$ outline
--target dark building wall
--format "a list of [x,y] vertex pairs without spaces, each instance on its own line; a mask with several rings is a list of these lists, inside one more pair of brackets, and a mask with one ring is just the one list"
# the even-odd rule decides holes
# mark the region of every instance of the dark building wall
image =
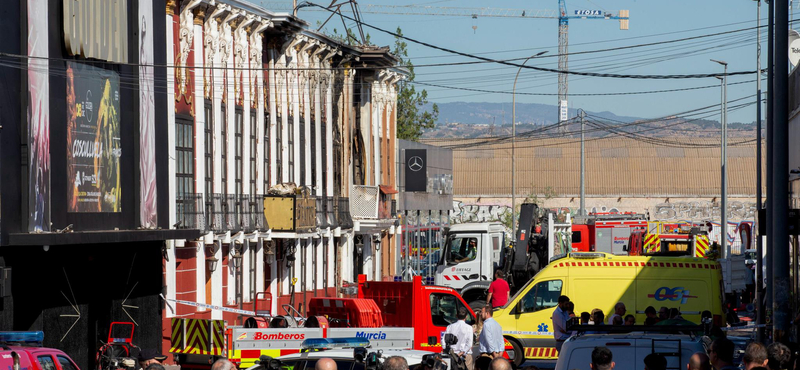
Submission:
[[[1,299],[0,330],[42,330],[45,334],[44,346],[61,349],[71,356],[82,370],[94,368],[95,352],[102,342],[106,342],[110,323],[116,321],[131,322],[131,316],[136,323],[132,342],[142,348],[160,348],[162,304],[158,295],[162,292],[161,258],[163,241],[142,243],[130,243],[53,246],[46,251],[41,247],[1,247],[0,252],[7,266],[12,268],[12,295]],[[123,309],[122,303],[133,307]],[[63,315],[77,315],[81,317]]]
[[[2,156],[0,163],[0,169],[2,176],[0,183],[0,194],[16,194],[16,197],[3,197],[0,206],[0,229],[2,233],[0,237],[0,242],[7,240],[6,223],[16,224],[19,229],[20,201],[21,186],[20,181],[20,131],[19,123],[25,119],[22,94],[27,94],[27,89],[23,84],[24,69],[18,68],[0,67],[0,124],[2,128],[0,132],[0,152]],[[0,34],[2,38],[0,45],[0,52],[12,54],[21,54],[27,32],[23,30],[20,19],[27,17],[23,11],[25,3],[21,1],[6,1],[0,13]],[[3,57],[0,61],[13,65],[18,65],[21,61],[15,58],[7,58]]]
[[[50,186],[49,203],[53,231],[72,224],[75,231],[120,230],[134,230],[140,226],[139,213],[139,78],[138,57],[139,53],[138,16],[138,0],[128,0],[128,44],[129,66],[70,56],[65,47],[63,25],[63,0],[47,0],[49,16],[48,36],[49,40],[50,142]],[[121,156],[120,160],[121,180],[121,212],[88,213],[68,212],[67,194],[73,181],[67,173],[67,150],[68,110],[66,97],[67,81],[65,75],[68,61],[79,63],[117,73],[120,79],[120,122]],[[8,245],[8,233],[27,232],[28,173],[27,122],[26,112],[28,108],[26,62],[18,58],[1,58],[6,64],[21,65],[22,69],[0,66],[0,124],[3,128],[0,139],[0,152],[2,159],[3,182],[0,186],[0,235],[0,244]],[[0,44],[0,52],[25,55],[27,51],[27,0],[13,0],[4,4],[0,19],[3,40]],[[155,118],[156,158],[166,158],[169,143],[167,139],[166,68],[155,68]],[[141,0],[153,2],[154,64],[163,66],[166,62],[165,25],[165,0]],[[169,229],[167,196],[168,190],[168,161],[156,160],[159,226]]]

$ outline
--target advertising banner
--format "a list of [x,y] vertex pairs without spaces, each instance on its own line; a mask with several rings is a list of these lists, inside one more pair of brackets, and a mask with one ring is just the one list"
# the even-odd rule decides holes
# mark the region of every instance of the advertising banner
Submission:
[[27,109],[28,129],[29,170],[28,189],[28,232],[50,231],[50,183],[49,102],[50,96],[49,92],[48,31],[48,0],[29,0],[27,4],[28,26],[28,55],[32,57],[28,59],[28,105]]
[[426,149],[405,149],[405,156],[406,161],[405,166],[405,192],[425,192],[427,189],[427,153]]
[[139,149],[140,153],[139,162],[140,186],[140,225],[145,228],[153,228],[157,226],[157,199],[156,176],[155,147],[155,117],[154,94],[153,53],[153,18],[152,1],[139,1],[139,76],[140,84],[139,88],[140,102],[139,107],[140,111],[139,120]]
[[67,68],[68,143],[67,148],[68,212],[121,212],[120,124],[119,77],[117,73],[80,64],[69,62]]

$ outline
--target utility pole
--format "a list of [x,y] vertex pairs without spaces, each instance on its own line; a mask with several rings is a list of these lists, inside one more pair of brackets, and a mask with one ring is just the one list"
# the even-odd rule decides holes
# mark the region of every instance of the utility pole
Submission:
[[727,62],[711,59],[711,61],[719,64],[724,67],[724,76],[718,77],[721,81],[721,229],[720,233],[721,251],[721,258],[729,258],[730,252],[730,244],[728,243],[727,202],[727,174],[726,167],[727,125],[726,121],[727,107],[726,87],[727,73]]
[[767,109],[766,116],[767,120],[766,141],[766,184],[767,188],[766,207],[766,232],[767,236],[766,245],[767,250],[766,255],[767,259],[765,263],[767,284],[765,294],[765,318],[771,325],[773,316],[773,270],[772,266],[774,246],[773,220],[772,213],[774,192],[773,185],[773,152],[772,150],[774,133],[773,124],[774,119],[773,112],[774,96],[773,98],[774,82],[773,78],[774,52],[774,1],[768,1],[768,31],[767,44],[768,48],[767,85]]
[[515,93],[517,80],[524,65],[531,59],[545,54],[548,51],[542,51],[525,59],[525,60],[519,68],[515,78],[512,90],[512,145],[511,162],[512,166],[511,170],[512,198],[511,215],[512,213],[512,234],[513,240],[517,241],[517,230],[515,201],[516,197],[515,180],[515,129],[516,125],[515,118]]
[[774,317],[773,332],[773,340],[778,341],[788,340],[791,319],[790,314],[791,282],[789,274],[789,263],[790,259],[788,227],[787,223],[788,207],[788,176],[789,172],[788,159],[788,77],[788,64],[786,59],[788,54],[788,5],[786,1],[774,1],[774,44],[774,70],[773,75],[775,91],[771,93],[774,99],[773,118],[773,136],[774,142],[773,149],[773,195],[774,199],[772,203],[773,233],[769,238],[774,239],[773,260],[774,277],[773,300]]
[[[756,111],[757,113],[756,125],[757,129],[757,143],[756,152],[757,160],[756,165],[757,209],[759,213],[762,208],[762,162],[761,164],[762,153],[761,120],[762,122],[761,104],[762,95],[761,92],[761,62],[760,25],[760,0],[755,0],[757,3],[757,67],[756,71],[757,77]],[[756,268],[756,275],[758,278],[755,284],[755,291],[756,309],[757,317],[756,321],[757,325],[764,325],[763,300],[763,248],[763,235],[759,232],[756,241],[757,245]],[[762,327],[757,330],[757,339],[760,343],[764,341],[764,331]],[[759,224],[766,221],[758,219]]]
[[579,214],[584,216],[586,215],[585,206],[585,118],[586,114],[584,110],[580,109],[579,113],[581,124],[581,158],[580,181],[580,210]]

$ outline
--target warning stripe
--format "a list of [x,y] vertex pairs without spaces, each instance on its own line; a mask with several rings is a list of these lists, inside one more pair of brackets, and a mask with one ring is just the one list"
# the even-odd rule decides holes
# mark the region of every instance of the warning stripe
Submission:
[[552,264],[553,268],[570,267],[652,267],[675,268],[702,269],[722,269],[714,263],[688,262],[654,262],[650,261],[646,262],[628,262],[624,261],[620,262],[614,261],[599,261],[595,262],[561,262]]
[[171,327],[172,331],[171,336],[171,345],[170,352],[177,353],[183,353],[183,329],[184,319],[172,318],[171,321]]
[[526,359],[550,359],[557,358],[557,350],[553,347],[529,347],[525,349],[524,353]]
[[707,236],[699,236],[696,238],[695,247],[695,257],[699,257],[703,258],[705,257],[708,250],[709,245],[709,241]]

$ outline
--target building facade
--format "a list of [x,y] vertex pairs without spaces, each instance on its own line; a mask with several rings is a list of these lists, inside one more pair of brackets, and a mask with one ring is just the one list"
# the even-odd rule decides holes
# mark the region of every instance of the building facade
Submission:
[[134,343],[146,349],[161,345],[162,287],[162,261],[167,239],[197,239],[200,230],[191,228],[174,229],[167,216],[169,186],[167,161],[157,159],[169,156],[167,133],[166,54],[156,41],[165,39],[164,1],[110,0],[26,0],[5,2],[0,17],[2,33],[0,75],[3,87],[0,97],[1,150],[0,167],[4,170],[0,194],[0,330],[40,330],[45,333],[43,346],[62,349],[84,369],[94,367],[95,352],[101,341],[108,341],[110,322],[126,321],[135,323]]
[[[304,315],[310,298],[317,296],[340,296],[360,272],[372,279],[389,279],[395,272],[395,217],[396,98],[395,85],[405,74],[387,48],[345,45],[311,29],[302,20],[241,1],[186,0],[165,2],[167,64],[176,66],[167,76],[167,128],[169,179],[167,219],[177,228],[201,229],[202,237],[168,240],[164,262],[165,299],[162,329],[168,339],[171,318],[200,318],[225,319],[230,325],[242,319],[233,309],[252,310],[256,301],[264,303],[258,309],[284,315],[283,305],[288,304]],[[226,307],[222,310],[207,309],[203,305]]]

